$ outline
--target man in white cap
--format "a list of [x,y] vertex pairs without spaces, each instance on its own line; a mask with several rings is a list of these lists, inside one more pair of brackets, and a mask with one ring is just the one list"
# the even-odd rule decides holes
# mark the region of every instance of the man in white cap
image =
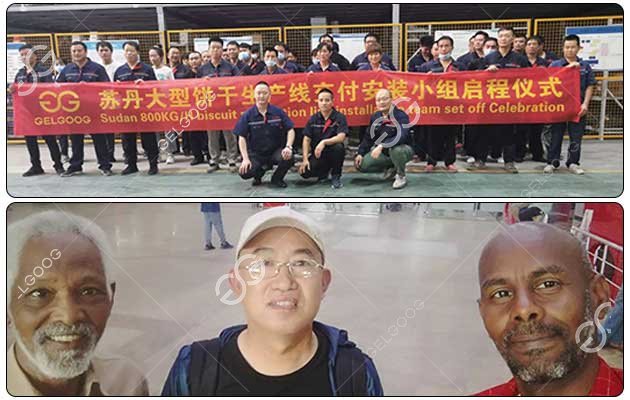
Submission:
[[242,302],[247,324],[228,328],[222,331],[218,338],[193,343],[182,347],[168,376],[162,392],[162,396],[203,395],[331,396],[336,395],[353,396],[383,395],[380,380],[372,360],[348,340],[347,332],[315,321],[322,300],[331,280],[331,271],[325,267],[325,249],[314,220],[287,207],[277,207],[254,214],[245,222],[237,248],[237,261],[229,276],[230,287]]
[[7,391],[14,396],[148,396],[147,381],[136,368],[123,359],[98,357],[94,355],[98,343],[105,329],[113,304],[115,285],[112,279],[107,237],[103,231],[90,220],[60,211],[48,211],[32,215],[10,226],[7,235],[7,301],[8,323],[16,341],[7,350]]

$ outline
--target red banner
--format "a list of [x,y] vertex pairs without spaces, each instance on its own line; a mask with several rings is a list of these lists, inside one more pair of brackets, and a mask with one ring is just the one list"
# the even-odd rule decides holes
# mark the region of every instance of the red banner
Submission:
[[346,115],[350,126],[368,125],[371,114],[375,112],[375,95],[382,88],[389,89],[398,106],[409,113],[411,120],[421,125],[430,125],[548,123],[577,120],[580,104],[579,71],[574,68],[530,68],[483,72],[476,71],[433,74],[376,71],[272,75],[143,82],[139,84],[125,82],[101,83],[25,84],[19,87],[14,85],[14,133],[20,135],[90,133],[225,130],[232,130],[242,112],[254,105],[253,92],[256,83],[264,79],[271,86],[271,102],[285,110],[297,127],[303,127],[310,116],[318,111],[316,93],[323,88],[329,88],[335,95],[335,107]]

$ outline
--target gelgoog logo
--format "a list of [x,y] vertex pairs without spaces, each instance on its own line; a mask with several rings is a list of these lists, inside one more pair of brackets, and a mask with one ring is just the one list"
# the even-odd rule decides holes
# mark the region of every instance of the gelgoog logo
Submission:
[[[408,129],[414,126],[419,122],[420,116],[419,112],[414,112],[414,119],[408,123],[401,124],[396,118],[394,114],[394,107],[398,107],[399,104],[412,101],[412,99],[405,97],[401,97],[393,100],[388,112],[388,118],[381,116],[374,121],[370,127],[369,133],[371,137],[376,145],[381,145],[385,148],[391,148],[398,144],[402,135],[402,128]],[[388,134],[384,132],[377,138],[375,138],[376,134],[376,128],[384,123],[386,120],[394,125],[396,129],[396,134],[393,139],[385,143],[383,141],[387,138]],[[419,110],[418,102],[414,101],[409,107],[406,107],[407,110]]]
[[[580,344],[580,349],[586,353],[595,353],[600,351],[605,346],[607,338],[607,331],[601,324],[597,316],[601,313],[603,309],[612,307],[611,302],[606,302],[597,307],[593,320],[587,321],[581,324],[575,332],[575,339],[578,344]],[[592,332],[596,328],[600,333],[599,337],[600,341],[595,347],[590,347],[595,340],[592,334],[587,335],[587,337],[581,345],[582,332],[586,329]]]
[[49,113],[55,113],[61,110],[72,113],[78,110],[80,106],[79,96],[75,92],[67,90],[58,93],[48,90],[41,92],[39,99],[39,104],[43,110]]
[[248,286],[252,286],[261,282],[264,276],[260,275],[255,275],[251,276],[252,279],[245,281],[238,272],[239,265],[248,265],[260,260],[253,254],[245,254],[238,259],[233,269],[233,276],[238,281],[241,288],[240,294],[235,298],[230,298],[235,292],[230,288],[222,295],[221,287],[224,282],[230,280],[230,275],[226,274],[222,275],[215,284],[215,295],[219,298],[221,302],[227,305],[235,305],[240,303],[244,298]]

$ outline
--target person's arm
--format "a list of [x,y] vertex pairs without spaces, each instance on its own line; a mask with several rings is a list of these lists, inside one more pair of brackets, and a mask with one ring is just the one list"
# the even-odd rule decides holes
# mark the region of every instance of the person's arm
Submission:
[[594,87],[595,86],[591,85],[587,87],[585,94],[584,102],[581,104],[581,108],[579,114],[580,119],[582,117],[588,112],[588,108],[593,95],[594,89]]
[[302,145],[303,159],[302,163],[299,168],[299,173],[302,174],[306,171],[311,169],[310,168],[310,162],[309,162],[311,139],[309,136],[304,136],[303,139]]
[[238,139],[239,150],[240,150],[243,160],[240,166],[239,170],[241,174],[247,173],[251,168],[251,162],[249,158],[247,143],[246,138],[242,136],[239,136]]

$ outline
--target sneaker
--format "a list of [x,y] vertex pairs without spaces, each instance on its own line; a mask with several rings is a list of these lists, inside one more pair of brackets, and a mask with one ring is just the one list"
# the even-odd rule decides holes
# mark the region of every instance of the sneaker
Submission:
[[468,170],[472,170],[485,169],[486,165],[485,162],[479,160],[475,160],[471,165],[467,167]]
[[82,174],[83,172],[81,168],[76,169],[76,168],[69,167],[61,176],[62,177],[69,177]]
[[502,164],[506,163],[505,162],[503,157],[499,157],[497,160],[497,163]]
[[396,174],[394,183],[392,184],[392,188],[395,189],[400,189],[404,188],[407,184],[407,181],[406,176],[402,175]]
[[158,174],[158,166],[156,165],[152,165],[149,170],[148,173],[148,175],[154,175]]
[[137,166],[133,165],[129,165],[121,171],[121,175],[127,175],[138,172],[138,170]]
[[557,159],[552,161],[552,164],[555,169],[558,169],[560,166],[560,160]]
[[210,243],[211,244],[206,244],[204,248],[206,250],[212,250],[216,248]]
[[509,162],[511,163],[505,163],[504,165],[504,169],[508,172],[514,173],[518,173],[518,169],[516,167],[513,162]]
[[252,182],[252,186],[258,186],[262,185],[262,179],[260,178],[254,177],[254,178]]
[[434,166],[431,164],[427,164],[424,170],[424,172],[425,172],[429,173],[434,171]]
[[555,169],[551,164],[547,164],[544,168],[543,171],[544,173],[549,174],[553,173]]
[[386,169],[383,175],[383,179],[385,180],[389,180],[393,179],[396,175],[396,169],[394,168],[390,168]]
[[207,173],[211,173],[216,171],[220,168],[219,167],[217,164],[211,163],[209,165],[209,170],[208,168]]
[[65,173],[65,168],[64,170],[63,166],[59,166],[55,167],[55,170],[58,175],[63,175],[61,174]]
[[578,175],[582,175],[584,174],[584,170],[579,167],[579,165],[575,164],[570,164],[568,168],[570,172],[571,172]]
[[235,163],[230,163],[228,169],[230,173],[236,173],[238,172],[238,168]]
[[475,158],[473,157],[468,157],[467,161],[465,161],[469,164],[473,164],[475,162]]
[[454,173],[458,172],[458,171],[457,167],[453,164],[451,164],[446,167],[448,172],[452,172]]
[[333,175],[331,179],[331,185],[332,189],[339,189],[343,187],[343,185],[342,183],[339,175]]
[[169,164],[174,164],[175,162],[173,155],[169,154],[170,155],[167,155],[166,162],[167,166]]
[[234,247],[228,242],[226,241],[222,243],[221,242],[220,248],[223,249],[230,249]]
[[70,160],[69,156],[67,155],[62,155],[61,158],[62,163],[68,163]]
[[112,174],[112,173],[111,169],[100,169],[101,174],[104,176],[111,176]]
[[44,170],[40,167],[32,167],[21,175],[24,177],[27,177],[45,174]]

